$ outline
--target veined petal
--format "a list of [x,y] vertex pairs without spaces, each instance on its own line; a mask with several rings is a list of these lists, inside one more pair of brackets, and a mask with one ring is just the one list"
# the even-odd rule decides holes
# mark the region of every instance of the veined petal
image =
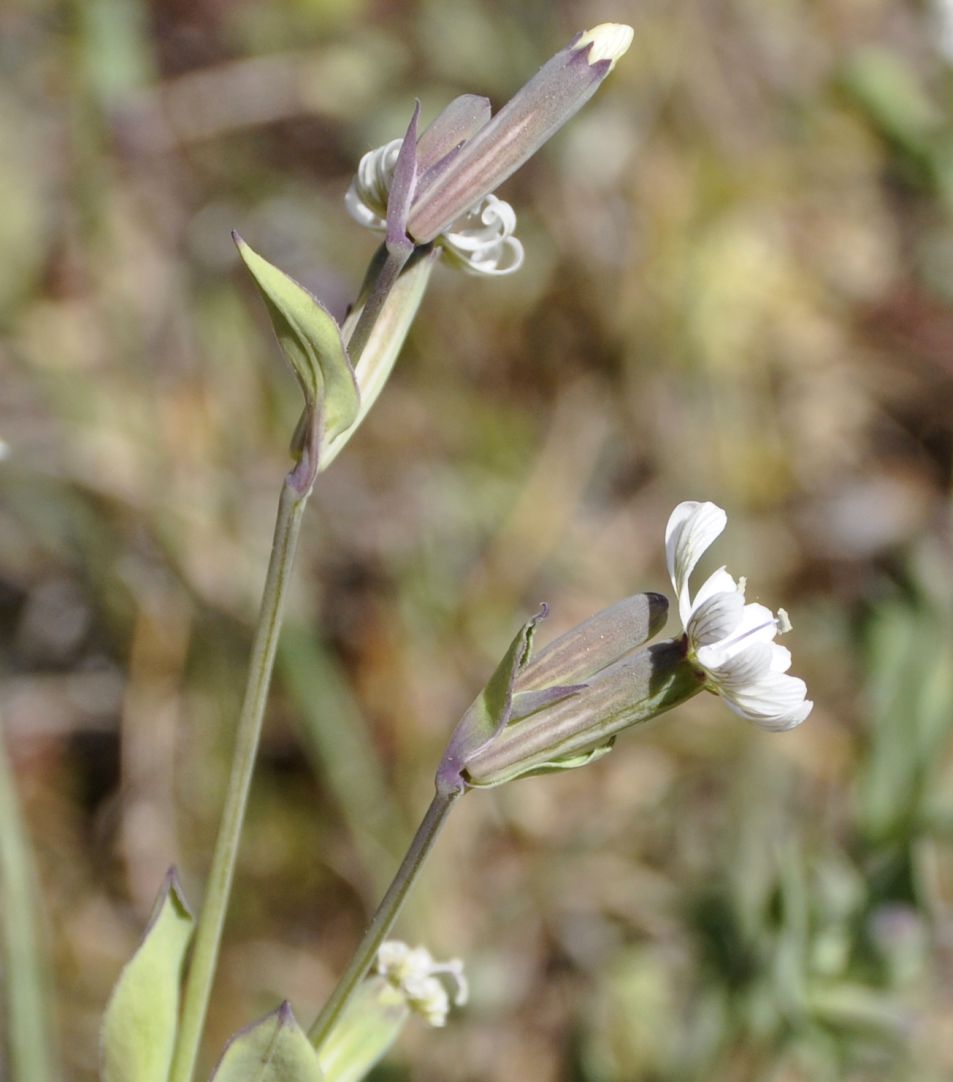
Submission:
[[721,690],[727,693],[734,689],[743,689],[758,682],[771,674],[772,645],[768,643],[755,643],[726,660],[712,663],[712,657],[717,658],[717,646],[699,650],[698,660],[708,671],[712,681]]
[[773,612],[765,606],[759,603],[749,603],[744,606],[741,620],[735,634],[736,639],[763,641],[773,640],[778,631],[778,622]]
[[727,523],[727,515],[724,510],[709,502],[686,501],[679,505],[671,514],[666,530],[666,555],[668,570],[678,599],[680,615],[685,625],[692,614],[688,586],[689,577],[703,554],[723,531]]
[[756,723],[762,728],[770,731],[779,732],[788,731],[802,724],[810,714],[813,708],[813,700],[804,700],[799,706],[774,717],[760,720]]
[[744,596],[733,577],[722,567],[713,573],[697,591],[692,602],[692,611],[697,611],[703,603],[715,594],[724,592],[736,594],[743,602]]
[[813,707],[813,702],[805,699],[806,689],[803,682],[793,677],[785,677],[793,684],[780,695],[776,688],[758,686],[750,689],[745,696],[724,696],[725,703],[739,715],[763,728],[773,731],[785,731],[798,725],[806,719]]
[[692,600],[688,579],[705,551],[725,528],[727,515],[714,504],[691,501],[678,505],[670,518],[666,530],[666,557],[686,635],[689,661],[704,678],[708,689],[717,692],[734,712],[766,729],[780,731],[795,727],[806,719],[814,704],[807,699],[804,681],[786,674],[791,664],[791,653],[773,640],[791,625],[782,609],[777,616],[761,603],[744,604],[744,579],[737,583],[723,567],[709,577]]
[[744,604],[743,596],[736,591],[718,591],[699,604],[696,599],[692,614],[685,629],[688,635],[691,646],[695,649],[711,644],[716,644],[733,635],[741,621]]

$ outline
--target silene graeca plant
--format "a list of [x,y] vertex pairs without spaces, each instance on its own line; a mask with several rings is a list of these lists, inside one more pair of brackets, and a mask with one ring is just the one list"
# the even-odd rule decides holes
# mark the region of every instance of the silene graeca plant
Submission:
[[[281,485],[274,538],[217,841],[200,916],[195,921],[173,871],[167,874],[142,944],[118,978],[102,1026],[101,1059],[103,1082],[191,1082],[204,1027],[295,550],[306,502],[319,475],[340,454],[383,388],[425,292],[434,263],[441,257],[473,274],[501,275],[516,271],[524,260],[513,210],[494,191],[591,97],[632,42],[631,28],[609,23],[580,34],[554,57],[494,116],[486,98],[463,94],[420,132],[418,104],[403,136],[364,156],[345,200],[355,220],[384,236],[351,314],[341,326],[312,295],[236,236],[237,247],[268,308],[279,344],[301,388],[305,405],[292,442],[294,464]],[[534,654],[534,640],[545,606],[521,627],[491,678],[454,729],[436,772],[434,797],[385,897],[331,997],[308,1031],[300,1028],[288,1004],[234,1034],[212,1075],[216,1082],[356,1082],[369,1072],[414,1013],[432,1025],[443,1025],[450,1005],[464,1003],[468,991],[460,961],[437,962],[428,951],[389,938],[400,909],[450,810],[465,793],[531,775],[580,767],[609,752],[620,731],[655,717],[704,690],[718,694],[734,712],[768,729],[784,730],[800,724],[812,709],[803,681],[789,675],[790,655],[774,638],[789,627],[787,616],[744,601],[744,582],[719,569],[692,596],[688,580],[702,555],[726,526],[726,512],[710,503],[684,502],[674,510],[665,532],[666,557],[684,631],[675,638],[647,645],[666,623],[668,601],[659,593],[638,593],[604,610]],[[13,1082],[47,1082],[50,1074],[45,1078],[19,1073]],[[11,1044],[21,1031],[12,1020]]]

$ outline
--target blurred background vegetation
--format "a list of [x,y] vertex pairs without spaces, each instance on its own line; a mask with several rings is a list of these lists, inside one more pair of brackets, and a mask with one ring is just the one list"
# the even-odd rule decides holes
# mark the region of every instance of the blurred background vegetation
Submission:
[[341,199],[361,153],[402,132],[415,95],[429,120],[456,93],[483,92],[498,106],[577,30],[608,19],[636,25],[635,45],[591,104],[501,191],[517,208],[528,262],[514,279],[480,282],[439,267],[401,362],[378,407],[312,497],[209,1028],[209,1060],[231,1031],[288,997],[307,1024],[331,987],[429,797],[432,772],[449,730],[530,610],[550,601],[549,635],[636,589],[667,589],[661,532],[680,499],[714,499],[731,517],[714,559],[749,577],[749,597],[791,611],[794,661],[818,705],[805,727],[784,737],[757,732],[706,695],[620,743],[594,767],[469,797],[456,812],[400,925],[404,937],[467,960],[474,996],[444,1032],[410,1029],[377,1080],[552,1082],[947,1079],[953,1075],[953,113],[953,3],[904,0],[614,0],[232,0],[6,0],[0,11],[0,711],[19,798],[34,846],[53,972],[55,1037],[65,1079],[93,1080],[101,1008],[173,860],[195,905],[201,898],[297,395],[228,236],[231,227],[342,313],[376,243],[346,218]]

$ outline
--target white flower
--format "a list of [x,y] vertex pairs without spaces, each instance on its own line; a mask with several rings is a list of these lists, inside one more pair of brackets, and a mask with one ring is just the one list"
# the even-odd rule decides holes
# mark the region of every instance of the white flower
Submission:
[[438,978],[445,975],[453,986],[453,1003],[458,1006],[467,1002],[468,990],[461,960],[453,959],[445,963],[437,963],[425,947],[412,948],[400,941],[388,940],[379,947],[376,971],[401,993],[410,1008],[424,1017],[431,1026],[439,1027],[445,1024],[450,1004],[450,998],[444,984]]
[[[521,242],[513,235],[516,227],[516,215],[511,205],[489,193],[442,232],[437,239],[462,269],[476,275],[505,275],[515,272],[523,264],[524,252]],[[385,232],[388,195],[402,139],[396,139],[362,157],[356,174],[345,196],[346,209],[359,224],[379,232]]]
[[705,674],[708,688],[718,693],[733,711],[765,728],[776,731],[791,729],[804,721],[814,705],[806,696],[805,681],[787,674],[791,661],[790,651],[773,641],[776,635],[791,629],[786,613],[780,609],[777,617],[762,604],[744,604],[745,579],[736,582],[724,567],[711,574],[692,599],[688,579],[703,554],[727,526],[726,511],[709,502],[686,501],[673,511],[666,529],[666,558],[688,644],[688,657]]

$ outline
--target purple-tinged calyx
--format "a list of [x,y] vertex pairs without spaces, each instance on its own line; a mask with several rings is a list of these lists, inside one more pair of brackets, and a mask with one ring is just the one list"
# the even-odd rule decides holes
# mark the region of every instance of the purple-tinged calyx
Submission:
[[418,244],[428,243],[508,178],[587,102],[632,42],[632,28],[619,24],[603,24],[581,34],[545,64],[510,101],[442,159],[434,163],[420,180],[407,223],[410,236]]
[[669,604],[661,594],[638,594],[609,607],[554,641],[531,660],[534,629],[546,613],[545,608],[521,629],[493,677],[458,724],[437,776],[438,788],[448,792],[473,787],[495,786],[522,776],[582,766],[610,750],[618,732],[657,715],[702,690],[703,682],[687,662],[684,640],[666,642],[643,648],[643,644],[663,627]]

